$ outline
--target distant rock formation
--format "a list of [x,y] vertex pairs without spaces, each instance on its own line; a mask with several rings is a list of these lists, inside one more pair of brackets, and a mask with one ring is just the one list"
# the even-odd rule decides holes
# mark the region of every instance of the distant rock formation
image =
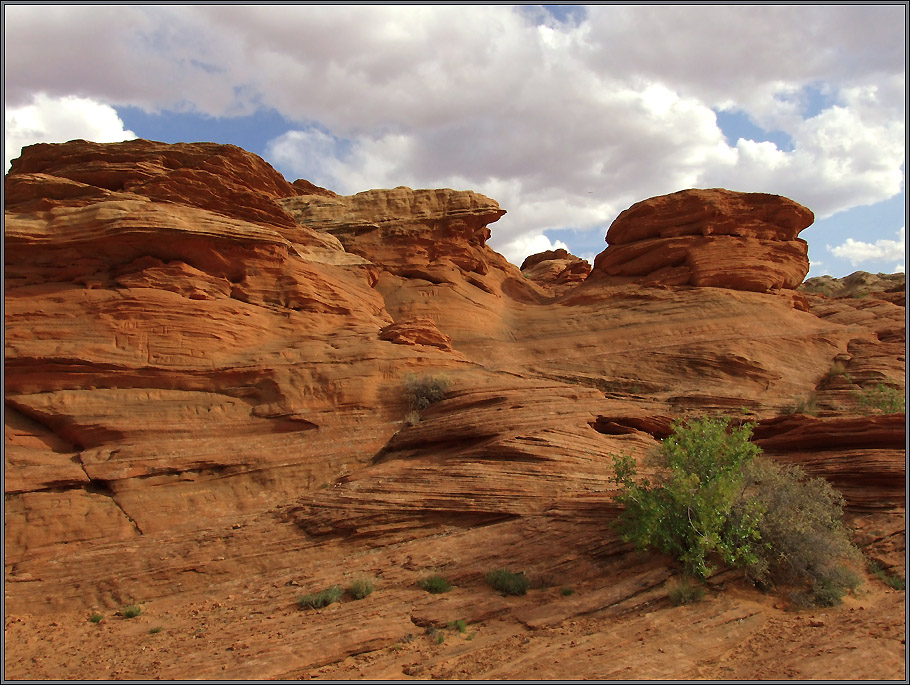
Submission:
[[692,189],[652,198],[635,204],[621,213],[608,230],[606,240],[609,246],[595,260],[591,277],[613,283],[633,283],[651,285],[683,285],[717,287],[759,292],[797,288],[809,270],[807,242],[797,237],[799,232],[813,223],[814,215],[810,210],[784,197],[761,193],[743,193],[720,189]]
[[858,271],[842,278],[837,278],[827,275],[809,278],[798,289],[802,291],[822,295],[833,298],[842,298],[847,297],[858,298],[873,297],[905,306],[906,280],[904,273],[886,274],[873,274],[863,271]]
[[584,281],[591,272],[591,265],[586,261],[560,248],[555,250],[549,250],[529,256],[523,262],[520,268],[525,277],[543,288],[556,292],[563,292],[575,285]]

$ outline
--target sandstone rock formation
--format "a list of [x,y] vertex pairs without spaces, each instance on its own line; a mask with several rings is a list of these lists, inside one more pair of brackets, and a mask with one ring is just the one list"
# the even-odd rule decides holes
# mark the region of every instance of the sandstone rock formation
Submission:
[[[904,390],[904,301],[766,292],[799,284],[799,231],[812,214],[785,199],[699,190],[646,201],[628,210],[587,279],[580,259],[558,252],[534,256],[520,270],[488,247],[489,228],[504,212],[494,200],[469,191],[390,189],[341,196],[302,180],[289,184],[260,158],[230,146],[133,141],[106,145],[75,142],[27,147],[5,179],[5,485],[6,675],[24,678],[442,678],[893,677],[903,671],[903,597],[872,578],[869,594],[828,615],[825,636],[730,574],[712,579],[713,594],[702,607],[669,608],[664,583],[676,570],[665,558],[634,554],[615,532],[611,454],[649,455],[676,418],[719,412],[756,423],[756,439],[772,457],[831,479],[847,498],[850,521],[865,552],[895,573],[904,573],[903,414],[865,416],[855,393],[879,383]],[[376,579],[374,595],[311,612],[296,609],[296,597],[362,575]],[[403,380],[408,375],[447,375],[453,383],[446,397],[407,422]],[[527,598],[500,598],[485,587],[483,573],[497,566],[525,570],[536,584]],[[465,618],[479,639],[439,645],[422,633]],[[441,571],[458,587],[447,596],[428,595],[415,581]],[[146,608],[139,620],[113,619],[118,608],[137,601]],[[85,621],[94,610],[109,617],[96,626]],[[579,589],[578,598],[562,597],[559,584]],[[847,656],[832,663],[820,645]],[[726,245],[740,245],[735,267]]]
[[762,193],[738,193],[722,189],[687,190],[642,201],[622,212],[612,224],[605,237],[609,247],[596,258],[593,271],[596,276],[614,283],[630,283],[719,287],[761,292],[782,288],[793,289],[801,283],[809,269],[807,244],[796,235],[811,224],[815,218],[810,210],[786,198]]
[[520,268],[524,276],[543,288],[552,292],[561,294],[569,290],[573,286],[586,280],[591,271],[591,265],[586,261],[561,249],[551,250],[526,257]]

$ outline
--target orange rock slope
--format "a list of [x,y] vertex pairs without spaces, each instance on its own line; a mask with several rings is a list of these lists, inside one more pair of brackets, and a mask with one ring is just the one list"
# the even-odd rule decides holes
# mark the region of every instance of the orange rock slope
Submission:
[[[805,245],[796,235],[813,220],[809,210],[776,196],[693,190],[640,202],[618,217],[593,268],[566,252],[532,256],[520,270],[486,246],[492,224],[505,213],[494,200],[469,191],[392,189],[340,196],[302,180],[290,184],[258,157],[232,146],[141,141],[100,145],[82,141],[26,147],[5,179],[5,536],[6,676],[13,678],[710,678],[895,678],[904,674],[903,594],[870,575],[860,593],[824,613],[794,614],[729,572],[712,578],[705,602],[671,608],[664,585],[678,569],[666,558],[635,553],[615,535],[611,454],[648,455],[676,418],[719,412],[756,423],[755,439],[769,455],[828,478],[843,492],[857,543],[890,574],[904,576],[904,414],[866,415],[859,399],[878,383],[904,391],[904,300],[891,293],[854,298],[793,291],[806,274]],[[317,611],[297,609],[298,596],[361,576],[373,578],[376,592]],[[445,399],[410,418],[403,380],[409,375],[445,375],[451,382]],[[535,583],[525,597],[499,598],[483,581],[483,573],[499,566],[525,571]],[[415,581],[437,571],[458,586],[447,595],[427,595]],[[141,603],[144,612],[132,621],[114,615],[127,603]]]

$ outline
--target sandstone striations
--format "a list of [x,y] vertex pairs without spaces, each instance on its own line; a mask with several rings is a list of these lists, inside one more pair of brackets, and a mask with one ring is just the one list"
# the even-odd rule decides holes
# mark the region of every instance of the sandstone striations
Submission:
[[608,230],[606,237],[609,247],[596,258],[593,274],[612,282],[719,287],[762,292],[781,288],[794,289],[801,283],[809,269],[806,242],[796,237],[799,232],[811,225],[815,217],[810,210],[786,198],[762,193],[738,193],[721,189],[687,190],[639,202],[620,214]]
[[[904,392],[904,298],[873,288],[867,298],[793,290],[806,274],[805,245],[796,235],[812,221],[811,212],[782,197],[717,190],[687,191],[638,203],[617,218],[593,267],[562,250],[533,255],[519,269],[487,246],[491,225],[505,214],[495,201],[471,191],[387,189],[342,196],[299,179],[291,185],[260,158],[234,147],[210,144],[167,145],[142,140],[103,145],[83,141],[27,147],[5,178],[5,484],[6,675],[18,678],[504,678],[894,678],[903,673],[903,596],[870,576],[868,593],[826,613],[824,634],[729,573],[711,580],[705,604],[671,609],[663,586],[677,568],[661,556],[635,554],[616,534],[612,454],[649,455],[676,419],[719,412],[755,424],[755,440],[770,456],[829,479],[846,497],[850,522],[865,553],[895,574],[904,573],[904,414],[869,410],[861,394],[880,385]],[[375,594],[315,611],[297,609],[296,597],[361,576],[375,579]],[[403,380],[411,374],[448,377],[446,398],[410,415]],[[527,597],[497,597],[482,581],[487,569],[524,570],[535,582]],[[425,635],[460,618],[479,639],[470,642],[455,631],[444,645]],[[415,583],[438,571],[457,586],[446,596],[429,595]],[[125,603],[143,603],[144,615],[132,621],[111,617]],[[95,611],[109,617],[96,626],[85,621]],[[571,599],[557,592],[560,584],[579,590]]]

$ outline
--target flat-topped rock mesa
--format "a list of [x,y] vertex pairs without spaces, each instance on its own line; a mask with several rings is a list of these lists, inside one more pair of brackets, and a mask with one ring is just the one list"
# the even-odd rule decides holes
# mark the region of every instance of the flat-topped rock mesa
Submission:
[[784,197],[761,193],[743,193],[720,189],[691,189],[644,200],[623,211],[611,225],[605,237],[609,247],[595,258],[592,277],[612,283],[634,283],[650,285],[682,285],[716,287],[762,292],[778,289],[794,289],[802,282],[809,270],[807,242],[797,237],[798,233],[812,224],[814,216],[810,210]]

